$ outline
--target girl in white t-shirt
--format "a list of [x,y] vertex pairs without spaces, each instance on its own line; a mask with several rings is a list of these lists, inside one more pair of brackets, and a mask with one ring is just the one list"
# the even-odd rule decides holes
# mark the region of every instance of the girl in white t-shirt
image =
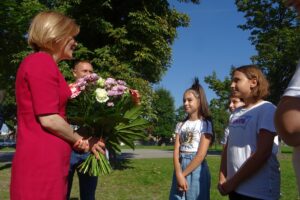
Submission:
[[272,103],[263,100],[268,94],[268,83],[261,70],[254,65],[246,65],[233,70],[231,87],[233,95],[244,100],[245,105],[235,110],[230,117],[229,124],[229,134],[227,143],[222,154],[218,189],[222,195],[229,194],[229,200],[251,200],[255,199],[272,200],[280,199],[280,177],[279,164],[276,156],[278,145],[278,139],[273,122],[273,118],[276,107]]
[[210,173],[205,158],[209,146],[213,139],[213,136],[211,120],[209,109],[205,94],[203,89],[199,83],[199,81],[196,77],[194,83],[191,88],[187,89],[184,94],[183,100],[185,112],[187,113],[187,117],[184,121],[177,124],[175,132],[176,136],[174,148],[174,173],[169,200],[175,200],[183,199],[186,200],[210,200]]

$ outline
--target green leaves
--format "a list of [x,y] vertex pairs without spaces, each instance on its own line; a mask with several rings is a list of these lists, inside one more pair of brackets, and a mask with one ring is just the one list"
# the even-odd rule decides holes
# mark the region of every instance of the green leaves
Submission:
[[141,139],[145,137],[145,130],[147,127],[149,123],[146,119],[142,118],[142,114],[141,107],[139,106],[135,106],[129,110],[124,114],[124,118],[129,120],[126,122],[122,122],[118,124],[118,125],[114,127],[114,141],[118,141],[119,143],[123,142],[124,143],[133,149],[134,149],[134,141],[138,139]]
[[[189,20],[188,16],[174,9],[170,6],[168,1],[138,1],[126,0],[120,1],[116,0],[106,1],[84,0],[77,3],[69,3],[70,7],[65,11],[70,15],[80,24],[81,30],[77,40],[90,50],[95,51],[95,55],[90,57],[91,60],[96,59],[102,69],[104,68],[112,75],[114,76],[120,72],[115,66],[125,66],[129,69],[122,71],[130,74],[133,77],[137,78],[141,77],[151,83],[157,83],[170,66],[171,56],[171,46],[177,35],[177,28],[183,26],[188,26]],[[197,3],[200,1],[189,1]]]
[[163,138],[171,138],[175,128],[175,111],[174,100],[169,91],[163,88],[159,88],[155,91],[156,97],[154,103],[154,109],[157,115],[157,120],[155,120],[154,125],[154,135]]
[[216,137],[216,141],[220,141],[224,134],[224,131],[228,124],[229,113],[228,112],[229,99],[231,92],[230,86],[231,82],[230,78],[229,77],[225,77],[223,81],[218,79],[215,71],[210,75],[205,77],[205,81],[209,86],[209,88],[213,90],[216,94],[217,98],[212,99],[210,103],[210,111],[211,111],[214,128],[214,130]]
[[[159,82],[164,74],[170,67],[172,53],[171,48],[174,41],[177,36],[177,29],[180,27],[187,27],[189,24],[189,16],[176,10],[170,2],[165,0],[138,1],[126,0],[57,0],[22,0],[18,1],[8,0],[0,0],[0,36],[0,87],[6,89],[7,93],[4,104],[7,119],[13,119],[12,113],[10,107],[16,109],[15,102],[14,82],[17,69],[20,62],[30,51],[26,42],[27,32],[31,20],[39,11],[52,9],[64,13],[68,16],[73,17],[80,27],[80,33],[76,38],[79,44],[74,54],[75,60],[90,60],[92,63],[96,72],[100,72],[105,77],[112,76],[119,79],[123,79],[136,89],[140,90],[142,97],[143,115],[152,122],[157,118],[153,108],[154,94],[152,84]],[[68,81],[72,79],[70,71],[75,61],[68,61],[60,64],[60,68]],[[180,0],[179,2],[199,4],[200,0]]]
[[137,115],[138,117],[141,113],[141,108],[143,107],[139,106],[134,106],[133,108],[129,110],[124,114],[124,118],[131,120],[133,120],[137,118]]
[[[82,92],[74,101],[72,106],[73,112],[69,113],[69,117],[75,124],[79,125],[88,136],[92,136],[102,138],[105,140],[106,147],[112,151],[109,153],[120,152],[120,145],[123,143],[134,149],[134,140],[145,138],[145,130],[149,123],[142,115],[142,106],[134,106],[131,101],[131,97],[128,93],[123,94],[122,98],[116,100],[114,107],[109,107],[102,103],[93,100],[94,98],[93,91],[91,88]],[[81,173],[87,173],[92,176],[97,176],[101,174],[109,174],[111,170],[109,163],[103,155],[99,153],[100,158],[98,161],[92,153],[79,167]],[[82,128],[88,129],[86,131]]]
[[[68,107],[68,116],[71,122],[79,126],[84,135],[102,138],[105,139],[106,147],[114,152],[119,152],[121,143],[126,144],[132,148],[134,148],[134,141],[145,137],[145,131],[149,124],[148,120],[143,117],[143,106],[134,104],[131,95],[128,90],[121,96],[110,96],[109,101],[115,104],[112,106],[107,106],[106,102],[100,103],[95,100],[94,92],[98,86],[94,85],[88,85],[85,90],[81,92],[79,96],[71,100]],[[84,165],[81,169],[85,172],[93,163]],[[107,90],[113,89],[111,88]]]

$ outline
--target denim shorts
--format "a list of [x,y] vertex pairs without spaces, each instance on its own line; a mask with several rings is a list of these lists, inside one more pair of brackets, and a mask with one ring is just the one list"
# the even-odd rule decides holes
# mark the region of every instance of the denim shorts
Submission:
[[[173,173],[173,177],[172,184],[170,192],[169,200],[209,200],[210,198],[210,191],[211,179],[209,169],[206,160],[203,160],[203,161],[194,171],[189,174],[186,178],[188,185],[188,191],[184,192],[178,190],[177,186],[177,182],[175,172]],[[184,170],[191,161],[196,155],[196,153],[181,153],[180,156],[180,161],[182,170]]]

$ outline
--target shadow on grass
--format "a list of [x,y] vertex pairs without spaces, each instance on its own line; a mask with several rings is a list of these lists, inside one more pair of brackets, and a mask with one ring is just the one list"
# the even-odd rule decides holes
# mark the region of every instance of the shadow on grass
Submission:
[[133,153],[129,152],[131,153],[124,153],[122,152],[121,154],[117,156],[118,161],[120,158],[121,160],[126,159],[134,158],[137,154]]
[[281,153],[284,154],[292,154],[293,152],[289,150],[282,150]]
[[6,164],[5,164],[1,166],[0,167],[0,171],[8,168],[11,168],[12,164],[10,163]]
[[132,166],[132,161],[130,159],[126,158],[117,158],[117,160],[111,163],[114,170],[123,170],[130,169],[134,168]]
[[218,150],[208,150],[207,154],[210,155],[221,155],[222,151]]
[[0,156],[0,171],[8,168],[11,168],[11,164],[12,166],[11,162],[13,158],[14,154],[14,152],[4,152],[2,153],[1,151]]
[[14,152],[1,152],[0,155],[0,162],[11,162],[13,158],[14,154]]

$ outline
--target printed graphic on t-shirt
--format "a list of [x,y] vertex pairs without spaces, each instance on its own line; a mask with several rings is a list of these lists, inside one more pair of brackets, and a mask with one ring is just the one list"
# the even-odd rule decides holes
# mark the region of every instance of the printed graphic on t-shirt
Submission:
[[243,115],[236,118],[233,118],[230,123],[230,126],[236,128],[241,128],[245,129],[246,128],[249,121],[251,120],[252,116],[247,115]]
[[191,148],[193,147],[193,143],[195,139],[195,134],[199,134],[199,131],[195,130],[195,128],[188,127],[184,130],[182,130],[181,135],[181,145],[187,146],[185,147],[187,148]]

